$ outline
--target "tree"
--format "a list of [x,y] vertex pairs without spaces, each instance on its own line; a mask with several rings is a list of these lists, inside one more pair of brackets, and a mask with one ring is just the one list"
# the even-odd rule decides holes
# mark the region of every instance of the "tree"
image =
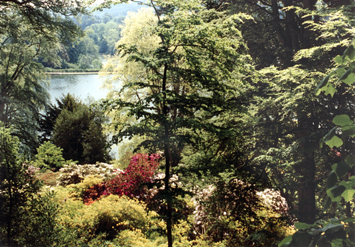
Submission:
[[48,98],[45,82],[46,76],[43,65],[38,62],[41,57],[43,62],[49,62],[55,64],[59,64],[62,60],[57,56],[52,56],[61,50],[60,41],[65,40],[72,40],[81,33],[75,24],[67,19],[60,16],[59,14],[77,13],[78,9],[60,9],[64,6],[67,6],[67,3],[54,4],[35,1],[1,1],[0,4],[0,25],[1,27],[0,36],[0,120],[8,127],[12,126],[13,130],[20,139],[21,143],[33,153],[38,144],[37,136],[39,112],[46,105]]
[[26,222],[23,221],[27,214],[28,208],[27,208],[29,200],[40,190],[40,183],[31,176],[34,174],[28,174],[27,165],[24,165],[19,156],[18,151],[19,141],[17,137],[11,136],[11,130],[0,126],[0,208],[0,222],[1,236],[0,243],[6,242],[9,247],[16,243],[16,240],[26,228]]
[[[353,205],[355,189],[354,182],[354,142],[353,142],[355,130],[353,110],[349,114],[347,111],[352,102],[346,102],[346,105],[339,105],[340,112],[332,116],[332,122],[335,126],[321,139],[321,145],[325,144],[331,148],[336,148],[339,152],[340,159],[336,163],[331,166],[331,173],[328,174],[326,184],[323,186],[327,193],[327,201],[323,210],[332,211],[332,219],[321,219],[312,224],[308,224],[300,223],[295,226],[299,230],[294,234],[284,239],[279,245],[281,247],[307,245],[328,246],[332,245],[343,246],[354,246],[355,242],[355,236],[354,231],[355,227],[354,220],[354,212]],[[338,66],[333,70],[320,81],[317,86],[318,94],[323,95],[320,93],[332,94],[332,97],[338,93],[342,94],[345,89],[353,92],[353,87],[355,75],[354,69],[351,65],[355,59],[355,47],[353,42],[345,51],[342,56],[336,56],[334,60]],[[329,208],[333,202],[336,207]]]
[[106,52],[108,49],[107,41],[106,40],[102,38],[100,44],[99,52],[102,53],[106,53]]
[[96,163],[98,161],[103,162],[108,160],[108,149],[107,136],[103,134],[103,129],[102,124],[104,123],[105,119],[102,112],[99,108],[91,107],[87,106],[77,99],[76,99],[71,95],[69,94],[62,99],[62,102],[67,102],[61,110],[54,123],[52,140],[55,145],[63,149],[63,157],[67,160],[71,159],[77,161],[81,164],[87,163],[92,164]]
[[[196,2],[180,3],[173,1],[153,1],[150,6],[155,9],[156,21],[141,29],[155,42],[141,46],[143,42],[133,43],[125,43],[121,40],[118,45],[119,54],[125,62],[122,66],[129,66],[134,63],[143,68],[142,72],[138,75],[126,78],[120,97],[107,102],[108,108],[135,118],[135,121],[123,123],[119,128],[118,138],[132,137],[137,135],[146,137],[141,145],[156,151],[160,150],[164,151],[165,165],[164,191],[163,195],[166,213],[164,217],[167,225],[168,247],[172,246],[173,207],[176,200],[177,191],[172,188],[169,181],[174,170],[180,166],[181,154],[184,147],[188,145],[197,145],[201,140],[201,134],[207,133],[219,140],[234,140],[238,135],[237,130],[218,120],[239,113],[235,86],[248,76],[248,57],[243,55],[245,47],[236,24],[248,16],[236,15],[229,17],[222,13],[204,8]],[[126,95],[133,96],[127,101]]]
[[[353,101],[351,93],[344,91],[343,97],[337,96],[336,101],[330,101],[330,96],[316,97],[313,93],[317,83],[331,65],[333,56],[346,48],[353,36],[354,25],[353,18],[353,1],[325,1],[317,3],[313,1],[294,2],[290,1],[263,1],[262,6],[256,2],[244,1],[205,1],[208,8],[249,13],[254,17],[254,21],[245,22],[240,28],[248,45],[250,54],[255,62],[261,79],[244,92],[249,98],[250,105],[248,111],[252,115],[244,117],[248,122],[246,128],[251,130],[250,134],[255,138],[249,143],[254,146],[252,164],[256,171],[260,171],[259,177],[282,191],[298,220],[311,223],[321,216],[321,204],[316,205],[315,196],[325,195],[324,190],[320,189],[326,175],[330,170],[331,161],[328,153],[332,151],[325,147],[318,149],[316,142],[331,128],[330,116],[339,111],[339,107],[346,105],[345,101]],[[347,111],[352,112],[351,104],[347,104]]]
[[[319,59],[317,64],[311,63],[312,59],[303,60],[302,63],[315,67],[324,69],[328,68],[328,61],[345,48],[349,44],[348,37],[346,33],[352,26],[344,26],[342,22],[336,22],[336,16],[328,18],[333,10],[336,10],[338,14],[342,16],[342,20],[352,22],[351,18],[354,6],[353,1],[347,0],[342,1],[332,0],[326,0],[319,2],[312,0],[299,1],[277,0],[267,0],[260,4],[255,1],[218,0],[214,1],[207,0],[203,2],[207,8],[211,8],[232,13],[236,13],[240,12],[252,15],[255,21],[250,21],[241,26],[241,30],[249,48],[250,55],[254,58],[257,69],[267,67],[273,65],[283,69],[299,63],[298,59],[294,60],[294,56],[302,50],[305,51],[310,48],[314,48],[308,54],[308,58],[321,56],[328,59]],[[335,32],[331,35],[323,35],[322,33],[332,28]],[[332,45],[328,44],[331,38],[335,41]],[[317,24],[318,28],[314,29]],[[318,25],[321,23],[325,25]]]
[[96,69],[100,70],[102,67],[102,62],[98,59],[96,59],[92,61],[92,65],[94,69]]
[[66,96],[63,95],[63,97],[59,99],[56,99],[56,105],[51,104],[47,106],[47,108],[45,114],[41,114],[41,117],[39,122],[41,131],[42,131],[42,134],[40,138],[42,143],[51,139],[53,135],[53,131],[55,123],[58,117],[62,110],[67,109],[72,112],[77,104],[77,103],[75,98],[69,94]]
[[57,33],[62,40],[71,40],[77,36],[81,29],[70,19],[64,17],[75,16],[82,13],[87,13],[83,7],[83,2],[78,0],[70,1],[57,2],[34,0],[23,1],[15,0],[0,0],[0,10],[2,14],[0,20],[0,25],[2,30],[0,34],[6,33],[5,29],[8,25],[10,20],[5,13],[11,11],[21,16],[23,25],[29,25],[31,30],[35,31],[38,34],[44,35],[46,39],[55,40],[51,32]]
[[0,54],[1,59],[0,64],[1,71],[0,76],[1,79],[0,84],[0,120],[8,127],[13,126],[21,141],[32,149],[37,145],[36,134],[36,126],[39,110],[45,106],[48,96],[45,89],[45,86],[41,83],[45,78],[41,65],[35,61],[38,55],[48,56],[52,49],[48,43],[39,35],[21,23],[21,18],[15,13],[9,11],[5,14],[11,21],[11,25],[7,26],[0,38],[1,39]]

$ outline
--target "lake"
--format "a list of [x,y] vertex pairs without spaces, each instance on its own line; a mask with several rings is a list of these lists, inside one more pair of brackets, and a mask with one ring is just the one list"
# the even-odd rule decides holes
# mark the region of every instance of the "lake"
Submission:
[[63,75],[51,75],[50,84],[48,91],[50,95],[51,101],[54,104],[56,98],[61,98],[63,94],[65,95],[68,93],[72,94],[79,98],[85,102],[89,97],[95,99],[93,100],[98,100],[106,97],[106,96],[109,91],[106,89],[101,88],[104,79],[99,77],[98,75],[92,74],[67,74]]
[[[97,100],[105,98],[109,90],[101,88],[104,78],[98,76],[94,74],[67,74],[63,75],[51,75],[50,86],[48,90],[52,104],[56,104],[55,98],[61,98],[63,94],[65,95],[68,93],[72,94],[78,97],[86,103],[89,97]],[[110,153],[113,158],[118,158],[116,145],[112,145],[111,148],[112,148]]]

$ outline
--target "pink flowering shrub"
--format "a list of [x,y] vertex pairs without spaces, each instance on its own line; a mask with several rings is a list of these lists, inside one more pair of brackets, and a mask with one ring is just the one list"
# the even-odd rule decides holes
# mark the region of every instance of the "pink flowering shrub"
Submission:
[[114,178],[106,182],[107,190],[108,194],[122,195],[126,195],[132,197],[136,197],[141,195],[144,189],[145,188],[141,188],[141,184],[146,183],[153,182],[152,178],[159,164],[160,154],[150,154],[152,155],[144,154],[135,154],[131,159],[129,166],[120,174]]
[[83,198],[85,204],[90,204],[103,195],[110,195],[110,194],[122,196],[123,195],[139,198],[144,197],[147,188],[141,185],[147,183],[152,183],[154,174],[159,165],[160,154],[137,154],[132,157],[129,165],[124,171],[120,173],[114,178],[100,184],[90,187],[90,189],[85,192]]

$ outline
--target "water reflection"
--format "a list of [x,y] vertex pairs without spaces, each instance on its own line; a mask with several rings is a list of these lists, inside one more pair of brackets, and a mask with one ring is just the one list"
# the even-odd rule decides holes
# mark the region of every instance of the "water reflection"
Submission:
[[49,91],[52,103],[55,103],[55,99],[60,97],[64,94],[70,93],[78,97],[82,100],[86,100],[89,97],[95,99],[93,100],[98,100],[106,97],[108,90],[101,88],[102,84],[102,79],[97,75],[87,74],[85,75],[82,74],[78,75],[52,75],[50,80],[50,84]]

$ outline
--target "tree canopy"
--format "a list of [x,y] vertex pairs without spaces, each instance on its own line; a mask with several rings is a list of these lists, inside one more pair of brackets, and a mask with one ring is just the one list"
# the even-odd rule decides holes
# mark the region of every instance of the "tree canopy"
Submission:
[[[201,134],[205,132],[210,134],[221,140],[227,139],[234,140],[238,134],[235,129],[227,128],[225,123],[217,120],[231,114],[238,114],[237,93],[235,86],[248,76],[248,56],[244,55],[245,47],[241,34],[237,27],[236,22],[242,22],[243,18],[249,18],[245,15],[235,15],[231,16],[212,10],[207,10],[196,2],[181,3],[158,1],[151,4],[155,11],[156,18],[151,19],[150,27],[137,29],[151,34],[152,39],[158,40],[153,47],[138,39],[133,40],[133,45],[125,42],[125,36],[118,44],[119,55],[128,62],[122,66],[129,66],[133,62],[143,67],[142,76],[129,77],[123,86],[119,98],[115,98],[107,102],[109,108],[128,114],[137,120],[131,123],[125,123],[120,127],[118,137],[122,138],[137,135],[145,136],[147,138],[140,144],[152,150],[163,150],[165,161],[165,190],[167,233],[169,246],[172,246],[171,232],[175,192],[171,188],[169,180],[173,173],[172,168],[179,166],[182,157],[181,153],[185,145],[196,145],[202,141]],[[125,92],[133,96],[127,101]]]
[[33,152],[38,142],[36,135],[38,128],[39,111],[45,107],[48,97],[45,82],[46,77],[43,66],[39,62],[39,58],[55,63],[59,61],[57,56],[53,56],[60,47],[61,40],[74,40],[76,36],[81,34],[80,29],[71,21],[65,18],[65,15],[73,14],[77,14],[79,10],[79,5],[69,5],[65,2],[57,4],[51,3],[46,4],[41,1],[0,1],[0,24],[1,28],[0,35],[0,70],[0,120],[8,127],[12,126],[15,132],[22,142],[26,146]]
[[50,139],[55,145],[63,149],[63,155],[64,159],[77,161],[81,164],[94,164],[97,162],[104,162],[109,160],[109,150],[107,137],[103,132],[103,124],[106,120],[106,119],[101,110],[97,107],[92,106],[90,107],[73,96],[69,94],[62,98],[58,108],[55,109],[54,112],[59,112],[54,121],[49,111],[49,120],[52,120],[54,123],[52,135]]

